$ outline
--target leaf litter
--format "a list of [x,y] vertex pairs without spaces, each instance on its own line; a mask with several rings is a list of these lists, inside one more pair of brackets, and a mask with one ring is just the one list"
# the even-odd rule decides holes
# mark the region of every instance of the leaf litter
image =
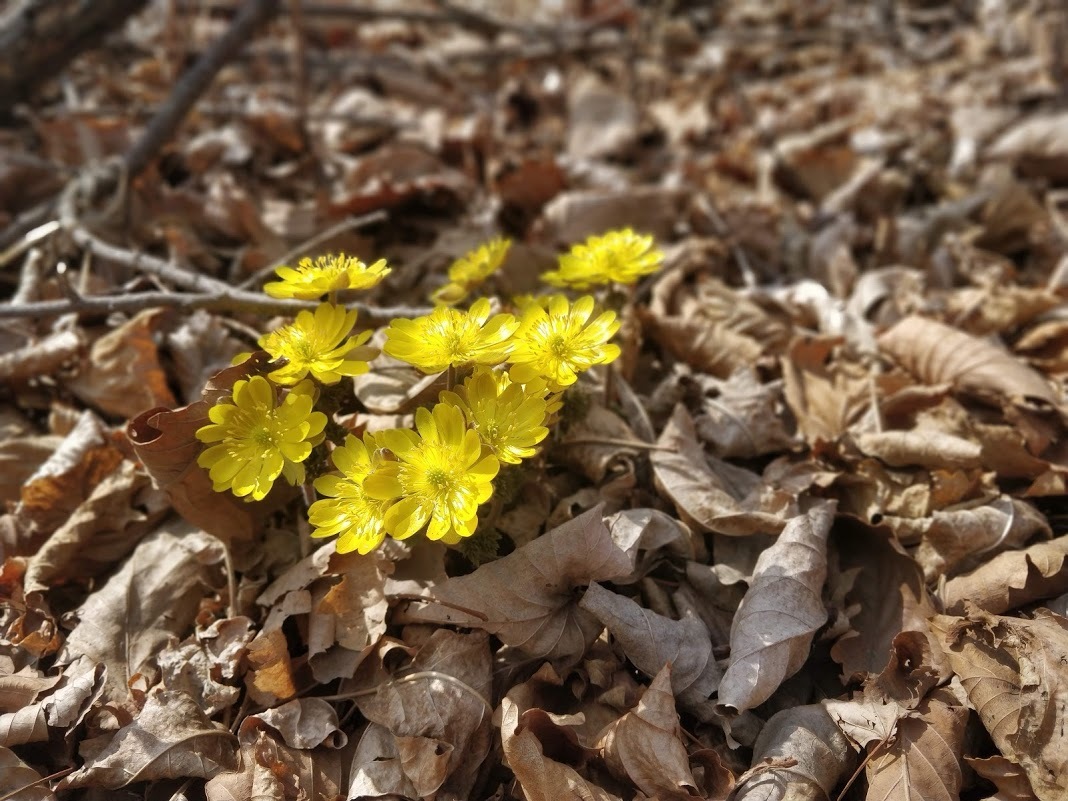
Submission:
[[[1063,104],[1068,13],[1056,2],[850,4],[739,0],[718,4],[411,3],[321,7],[278,17],[231,63],[115,210],[63,208],[101,240],[170,259],[186,280],[42,231],[4,237],[0,340],[0,799],[117,797],[511,799],[1067,799],[1064,689],[1068,682],[1068,492],[1066,272],[1068,151]],[[666,265],[626,299],[618,374],[585,376],[571,391],[539,459],[498,487],[483,550],[445,548],[417,535],[362,556],[310,539],[300,493],[281,489],[253,505],[216,492],[196,462],[209,407],[237,381],[269,371],[262,354],[232,368],[273,320],[246,308],[177,306],[182,290],[255,285],[274,265],[333,251],[389,260],[394,273],[368,296],[359,325],[376,328],[375,308],[424,307],[455,257],[498,234],[514,239],[508,260],[486,286],[500,303],[533,289],[562,246],[626,225],[657,237]],[[17,158],[0,170],[0,226],[11,230],[70,173],[127,152],[143,121],[113,110],[165,104],[182,66],[229,25],[237,4],[155,4],[32,96],[33,115],[4,119],[0,147]],[[382,356],[346,386],[359,411],[333,422],[352,433],[400,426],[451,381]],[[129,293],[163,302],[102,308],[85,300]],[[19,312],[40,303],[67,303],[66,314]],[[129,81],[101,80],[119,63]]]

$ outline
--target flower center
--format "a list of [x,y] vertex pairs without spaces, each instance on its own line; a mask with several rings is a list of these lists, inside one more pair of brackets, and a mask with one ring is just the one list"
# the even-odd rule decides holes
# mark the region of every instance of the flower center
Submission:
[[451,490],[453,483],[453,477],[450,471],[440,467],[430,467],[426,473],[426,481],[436,492],[443,493]]
[[561,333],[555,333],[550,338],[548,344],[550,353],[557,358],[563,359],[570,350],[568,341]]

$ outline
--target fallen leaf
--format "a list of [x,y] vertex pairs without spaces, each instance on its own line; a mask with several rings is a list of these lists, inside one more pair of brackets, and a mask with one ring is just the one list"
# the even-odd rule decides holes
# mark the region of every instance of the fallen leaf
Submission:
[[251,716],[278,732],[286,746],[290,748],[306,750],[324,746],[335,749],[344,747],[348,738],[340,728],[336,711],[328,702],[317,698],[300,698]]
[[731,651],[729,664],[719,686],[719,707],[735,712],[741,712],[757,706],[770,697],[784,680],[798,671],[807,660],[813,635],[826,622],[827,614],[822,599],[822,589],[827,570],[826,543],[835,515],[835,502],[819,502],[807,513],[790,520],[776,542],[759,556],[751,584],[736,614],[731,631]]
[[833,796],[833,789],[856,768],[857,757],[846,738],[832,720],[823,706],[814,704],[787,709],[774,714],[763,727],[753,747],[752,766],[756,767],[764,762],[774,763],[784,759],[794,759],[794,764],[751,773],[739,783],[734,796],[739,801],[757,801],[761,799],[827,799]]
[[914,316],[902,320],[879,338],[879,348],[928,385],[950,384],[962,392],[1008,400],[1038,399],[1056,407],[1059,401],[1049,384],[1040,374],[1006,351],[988,342],[932,320]]
[[693,422],[685,408],[679,404],[658,440],[659,449],[650,455],[657,483],[674,502],[684,521],[708,531],[738,536],[760,533],[778,533],[786,523],[785,517],[794,510],[795,499],[764,484],[760,476],[735,465],[705,455],[698,441]]
[[1037,797],[1043,801],[1062,799],[1068,795],[1068,714],[1062,701],[1068,686],[1068,623],[1063,617],[1040,609],[1033,620],[996,616],[974,608],[965,617],[935,616],[931,626],[941,637],[947,657],[954,671],[958,674],[972,704],[1001,754],[1023,766]]
[[1023,550],[1008,551],[998,555],[966,574],[952,578],[947,582],[943,595],[945,608],[948,613],[960,614],[969,602],[981,609],[996,614],[1005,612],[1039,600],[1055,597],[1068,591],[1068,536],[1062,536],[1051,541],[1038,543]]
[[657,674],[634,710],[626,714],[604,732],[598,744],[599,748],[603,749],[608,766],[619,778],[629,778],[646,795],[669,801],[692,798],[700,794],[690,770],[686,749],[681,739],[680,726],[672,692],[671,666],[668,662]]
[[234,770],[238,765],[237,738],[228,731],[213,724],[187,695],[157,688],[148,694],[144,707],[133,722],[122,727],[111,736],[107,744],[86,761],[84,765],[61,780],[56,789],[65,790],[84,787],[93,787],[115,790],[136,782],[193,777],[208,779],[222,772]]
[[747,459],[791,449],[797,444],[797,437],[788,430],[782,381],[760,382],[752,366],[747,365],[736,369],[725,381],[709,376],[697,377],[703,391],[701,414],[694,419],[697,432],[703,441],[709,445],[714,455],[722,459]]
[[9,801],[56,801],[56,797],[40,774],[25,763],[10,749],[0,746],[0,795]]
[[1039,801],[1033,791],[1023,768],[1018,764],[1000,755],[985,758],[965,757],[965,762],[978,774],[997,786],[997,793],[983,801]]
[[244,680],[250,696],[256,703],[268,706],[293,698],[298,692],[294,671],[286,637],[279,627],[258,634],[249,644],[247,658],[250,669]]
[[799,432],[810,445],[837,440],[860,416],[870,404],[872,396],[872,377],[867,368],[857,362],[842,358],[831,358],[832,352],[843,343],[840,337],[815,338],[804,336],[795,339],[781,360],[784,384],[784,397],[797,422]]
[[875,458],[892,467],[901,467],[915,465],[936,469],[954,467],[965,468],[976,467],[981,464],[982,446],[974,441],[937,431],[916,429],[908,431],[885,431],[860,433],[854,436],[854,440],[861,453]]
[[[613,543],[599,506],[533,540],[511,554],[482,566],[470,575],[448,579],[434,588],[433,595],[440,603],[411,614],[416,620],[482,628],[531,657],[574,664],[603,628],[591,613],[579,608],[574,590],[594,582],[627,575],[631,570],[630,559]],[[482,616],[467,614],[454,607],[472,610]]]
[[638,110],[630,94],[606,83],[594,73],[584,71],[573,79],[569,87],[568,100],[568,120],[567,153],[573,159],[596,159],[623,155],[636,141],[638,134]]
[[1068,136],[1065,132],[1068,121],[1068,114],[1061,113],[1026,117],[1003,133],[987,149],[985,155],[989,159],[1010,161],[1026,175],[1047,177],[1051,180],[1068,179]]
[[619,644],[630,661],[650,678],[660,676],[665,665],[670,665],[671,691],[684,706],[693,709],[702,707],[719,684],[722,674],[712,654],[712,645],[705,625],[697,618],[670,619],[643,607],[628,598],[605,589],[596,583],[592,583],[580,602],[579,607],[595,615]]

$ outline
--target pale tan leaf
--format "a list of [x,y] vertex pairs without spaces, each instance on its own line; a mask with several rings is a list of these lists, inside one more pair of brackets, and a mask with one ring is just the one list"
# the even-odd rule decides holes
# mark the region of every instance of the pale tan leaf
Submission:
[[649,508],[634,508],[621,511],[607,519],[613,542],[630,556],[635,568],[630,575],[614,579],[614,583],[633,583],[646,574],[667,554],[684,559],[693,559],[696,550],[700,545],[697,539],[685,525],[661,511]]
[[135,720],[116,731],[106,746],[83,766],[63,779],[58,788],[99,787],[116,790],[132,783],[165,779],[194,777],[209,779],[218,774],[238,767],[237,738],[226,730],[213,724],[188,696],[158,688],[148,695],[143,709]]
[[670,664],[665,664],[643,695],[636,708],[622,717],[603,734],[598,746],[603,750],[610,769],[620,778],[629,778],[644,794],[669,801],[678,801],[691,798],[699,792],[690,770],[686,749],[681,739],[680,727],[673,696]]
[[784,384],[784,397],[797,422],[799,432],[811,446],[821,442],[833,442],[853,424],[871,403],[871,375],[864,365],[841,358],[830,358],[842,341],[839,337],[812,338],[799,336],[791,344],[787,353],[781,360]]
[[778,533],[785,524],[785,517],[794,512],[796,499],[789,494],[766,485],[758,475],[735,465],[705,455],[698,441],[693,422],[685,408],[679,404],[656,444],[665,449],[652,452],[650,456],[658,486],[674,503],[684,521],[709,531],[739,536],[757,533]]
[[324,746],[331,748],[343,748],[348,738],[340,729],[337,713],[328,702],[317,698],[300,698],[270,709],[253,716],[262,723],[277,731],[288,748],[306,750]]
[[1018,764],[1000,755],[984,758],[965,757],[965,762],[978,774],[997,786],[997,793],[983,801],[1038,801],[1032,789],[1024,769]]
[[48,729],[43,708],[38,704],[34,704],[11,713],[0,714],[0,747],[12,747],[37,742],[42,742],[48,739]]
[[880,348],[926,384],[951,384],[958,390],[983,396],[1008,399],[1036,398],[1055,406],[1060,402],[1047,381],[1037,372],[1006,351],[986,341],[940,323],[913,315],[901,321],[878,338]]
[[696,432],[709,445],[716,456],[723,459],[741,458],[746,459],[790,449],[797,443],[797,437],[789,431],[782,381],[760,382],[754,368],[750,364],[735,370],[728,379],[722,381],[711,376],[695,376],[704,392],[701,404],[701,414],[695,418]]
[[627,575],[631,570],[630,558],[614,544],[603,519],[602,507],[598,506],[536,539],[509,555],[480,567],[470,575],[449,579],[434,588],[433,596],[443,602],[479,612],[483,618],[461,612],[449,606],[434,604],[413,614],[417,620],[482,628],[531,657],[574,663],[580,659],[591,641],[600,633],[602,626],[592,614],[578,608],[575,589],[593,582]]
[[1068,114],[1029,115],[1003,133],[986,151],[987,158],[1009,161],[1018,166],[1024,174],[1044,177],[1054,181],[1068,176]]
[[520,714],[518,706],[506,696],[502,701],[501,735],[502,739],[504,762],[511,769],[519,783],[526,801],[622,801],[618,797],[586,780],[573,768],[545,756],[543,745],[531,730],[520,728]]
[[752,581],[732,624],[730,661],[719,687],[719,706],[738,712],[751,709],[767,700],[785,679],[798,671],[807,659],[813,636],[828,618],[821,596],[827,570],[826,543],[835,514],[835,502],[819,502],[807,513],[791,520],[775,543],[759,556]]
[[8,748],[0,746],[0,796],[9,801],[56,801],[56,797],[46,782],[41,782],[42,776],[19,759],[17,755]]
[[854,441],[862,453],[879,459],[884,463],[893,467],[916,465],[935,469],[951,467],[976,467],[980,465],[982,448],[979,443],[949,434],[933,430],[916,429],[907,431],[887,431],[862,433],[855,436]]
[[916,560],[923,567],[926,580],[931,583],[941,575],[952,575],[976,560],[987,560],[1000,551],[1018,548],[1037,536],[1047,539],[1053,533],[1046,518],[1031,505],[1018,499],[1003,497],[990,504],[974,508],[935,512],[916,552]]
[[920,798],[930,801],[958,801],[962,781],[961,754],[968,709],[957,704],[950,693],[938,690],[917,707],[918,716],[899,721],[896,740],[888,747],[884,746],[866,765],[869,786],[866,798],[870,801],[910,800]]
[[1068,796],[1068,712],[1063,701],[1068,689],[1068,620],[1045,610],[1039,610],[1034,620],[996,616],[975,609],[964,617],[936,616],[931,625],[941,637],[952,669],[959,675],[970,701],[1002,755],[1020,764],[1026,772],[1036,796],[1043,801],[1059,801]]
[[719,684],[722,674],[712,654],[712,644],[706,626],[697,618],[673,620],[643,607],[631,600],[593,583],[581,600],[580,607],[594,614],[605,626],[622,648],[627,657],[637,668],[650,677],[660,676],[665,665],[671,665],[670,675],[672,692],[685,707],[694,708],[703,706]]
[[567,154],[573,159],[594,159],[624,155],[637,139],[639,118],[638,111],[630,92],[604,82],[596,73],[586,71],[578,74],[570,84],[568,95],[568,121]]
[[181,691],[194,698],[207,714],[212,715],[226,709],[236,702],[240,695],[240,687],[225,682],[239,677],[238,660],[243,671],[245,663],[245,648],[252,639],[251,619],[240,617],[231,619],[215,621],[208,630],[202,631],[180,643],[173,643],[159,653],[156,659],[164,686],[172,690]]
[[54,435],[42,435],[11,438],[0,436],[0,503],[14,503],[19,499],[21,490],[33,473],[43,464],[62,442],[62,437]]
[[947,613],[960,614],[967,603],[971,603],[982,609],[995,614],[1005,612],[1035,601],[1058,596],[1068,590],[1068,572],[1065,568],[1068,555],[1068,535],[1046,542],[1041,542],[1019,551],[1010,551],[1000,554],[969,573],[951,579],[947,584],[943,596]]
[[889,743],[894,740],[899,721],[910,714],[909,710],[893,701],[879,702],[865,698],[859,693],[849,700],[826,699],[822,704],[830,717],[843,733],[858,749],[862,750],[881,743]]
[[832,790],[856,768],[857,756],[847,740],[821,705],[815,704],[787,709],[777,713],[764,725],[753,747],[753,767],[765,761],[791,759],[796,763],[788,767],[783,766],[752,773],[738,787],[735,797],[738,801],[764,801],[770,799],[823,801],[833,797]]
[[161,529],[142,540],[119,570],[77,610],[79,622],[70,634],[58,658],[59,664],[66,664],[83,655],[108,666],[106,696],[110,702],[125,702],[128,693],[126,682],[175,637],[182,638],[191,627],[201,601],[203,586],[222,581],[221,572],[212,567],[223,560],[222,545],[212,537],[190,528],[179,521],[167,529]]

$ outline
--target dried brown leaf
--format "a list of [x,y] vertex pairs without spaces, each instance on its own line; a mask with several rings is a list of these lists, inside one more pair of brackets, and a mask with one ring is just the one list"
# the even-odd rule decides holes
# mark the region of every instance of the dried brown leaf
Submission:
[[766,485],[760,476],[742,468],[705,455],[698,441],[693,422],[685,408],[679,404],[657,442],[662,449],[652,452],[650,457],[658,485],[675,504],[685,522],[718,533],[741,536],[757,533],[777,533],[782,530],[788,515],[795,512],[795,499],[787,493]]
[[688,709],[704,706],[719,683],[722,674],[712,654],[712,646],[706,626],[698,618],[670,619],[643,607],[631,600],[592,583],[578,606],[595,615],[620,645],[628,659],[647,676],[658,677],[666,664],[670,666],[671,690]]
[[680,725],[671,688],[672,682],[670,664],[665,664],[643,695],[636,708],[622,717],[604,732],[597,746],[603,750],[609,768],[621,779],[629,778],[646,795],[670,801],[689,799],[700,794],[690,770],[686,749],[681,739]]
[[114,417],[131,418],[148,409],[161,406],[172,407],[176,402],[169,387],[167,376],[160,364],[156,338],[162,325],[174,314],[170,311],[156,308],[140,312],[127,322],[96,340],[93,344],[80,372],[66,382],[71,391],[85,402]]
[[450,744],[425,737],[394,736],[386,727],[372,722],[365,730],[353,755],[348,797],[353,799],[404,798],[423,798],[434,795],[448,775],[448,764],[454,750]]
[[957,390],[982,396],[1006,399],[1036,398],[1055,406],[1060,402],[1048,383],[1041,375],[1008,352],[986,341],[932,320],[913,316],[903,319],[879,338],[879,347],[911,373],[927,384],[952,384]]
[[0,437],[0,503],[6,504],[15,502],[19,499],[22,488],[30,477],[50,456],[62,442],[62,437],[51,435],[43,435],[16,438]]
[[724,382],[711,376],[696,376],[704,392],[700,414],[695,419],[696,429],[702,440],[708,444],[716,456],[723,459],[747,459],[791,449],[797,442],[796,436],[789,431],[782,381],[760,382],[753,367],[748,365],[735,370]]
[[583,778],[575,769],[546,757],[543,746],[533,732],[520,726],[520,711],[515,702],[506,696],[502,701],[501,731],[504,761],[514,774],[519,783],[526,801],[622,801],[618,797]]
[[214,538],[179,524],[161,529],[142,540],[122,566],[102,587],[87,598],[77,611],[78,623],[68,637],[58,657],[59,664],[66,664],[83,655],[108,667],[106,697],[110,702],[126,702],[128,680],[143,669],[174,637],[182,638],[191,627],[201,601],[204,587],[221,580],[216,567],[223,560],[222,545]]
[[286,637],[280,628],[273,628],[268,631],[263,631],[249,644],[247,658],[250,669],[244,680],[250,697],[257,703],[267,706],[271,706],[294,697],[298,692],[291,658]]
[[807,659],[814,634],[826,622],[827,614],[822,599],[822,589],[827,573],[826,543],[835,515],[835,502],[819,502],[807,513],[788,522],[777,542],[759,556],[752,581],[732,624],[730,661],[719,687],[719,706],[739,712],[751,709],[767,700],[785,679],[798,671]]
[[228,708],[236,702],[240,695],[240,688],[234,685],[244,669],[244,650],[253,637],[250,618],[241,617],[213,622],[209,629],[197,633],[180,644],[174,643],[160,652],[156,659],[164,686],[171,690],[181,691],[194,698],[206,714],[213,715]]
[[964,732],[969,709],[959,705],[950,693],[939,690],[923,701],[917,708],[918,715],[901,720],[898,725],[896,739],[888,747],[884,746],[868,763],[866,769],[869,785],[866,798],[870,801],[893,799],[907,800],[921,798],[931,801],[958,801],[962,782],[961,763]]
[[630,94],[606,83],[593,72],[585,72],[576,76],[570,84],[568,95],[568,121],[567,154],[573,159],[595,159],[623,155],[636,141],[638,134],[638,110]]
[[1003,552],[971,572],[951,579],[946,585],[943,595],[946,612],[960,614],[969,602],[984,610],[996,614],[1005,612],[1036,601],[1057,596],[1068,591],[1068,536],[1062,536],[1051,541],[1038,543],[1023,550]]
[[626,575],[631,572],[630,558],[614,544],[603,519],[602,508],[598,506],[536,539],[509,555],[480,567],[470,575],[449,579],[434,588],[433,596],[442,602],[480,613],[484,618],[470,615],[448,606],[435,604],[413,614],[417,620],[482,628],[529,656],[572,664],[578,661],[602,629],[600,622],[590,613],[579,608],[574,590],[592,582]]
[[237,769],[237,737],[212,723],[188,696],[158,688],[148,694],[144,707],[134,721],[116,731],[105,746],[86,760],[84,765],[61,780],[58,789],[89,787],[117,789],[135,782],[192,777],[209,779],[222,772]]
[[1020,764],[1026,772],[1036,796],[1043,801],[1059,800],[1068,796],[1068,713],[1062,700],[1068,686],[1068,620],[1045,610],[1039,610],[1034,620],[995,616],[979,610],[972,610],[964,617],[938,616],[932,620],[932,628],[941,636],[948,660],[960,679],[971,703],[1002,755]]
[[953,467],[967,468],[980,466],[982,449],[979,443],[939,431],[916,429],[908,431],[886,431],[855,434],[854,441],[861,452],[893,467],[916,465],[935,469]]
[[787,709],[777,713],[764,725],[753,747],[753,767],[769,761],[774,765],[782,759],[792,759],[794,764],[750,773],[739,786],[734,797],[739,801],[761,801],[769,799],[824,801],[832,796],[833,789],[854,770],[857,758],[848,741],[821,705],[814,704]]
[[965,762],[978,774],[994,784],[997,788],[996,794],[988,797],[983,801],[1038,801],[1024,770],[1019,764],[1000,755],[984,758],[965,757]]
[[986,156],[991,159],[1010,161],[1025,174],[1056,180],[1068,178],[1068,114],[1057,114],[1026,117],[1003,133],[986,151]]
[[336,711],[328,702],[317,698],[300,698],[251,716],[278,732],[287,747],[295,749],[309,750],[322,746],[333,748],[343,748],[347,741],[347,736],[341,731]]
[[784,383],[784,397],[797,422],[799,432],[809,444],[834,441],[844,433],[871,402],[871,376],[867,368],[858,363],[841,358],[831,358],[833,352],[843,341],[838,337],[811,338],[798,336],[791,344],[787,353],[781,360]]
[[0,796],[7,801],[56,801],[56,797],[40,774],[21,760],[15,753],[6,747],[0,746]]

